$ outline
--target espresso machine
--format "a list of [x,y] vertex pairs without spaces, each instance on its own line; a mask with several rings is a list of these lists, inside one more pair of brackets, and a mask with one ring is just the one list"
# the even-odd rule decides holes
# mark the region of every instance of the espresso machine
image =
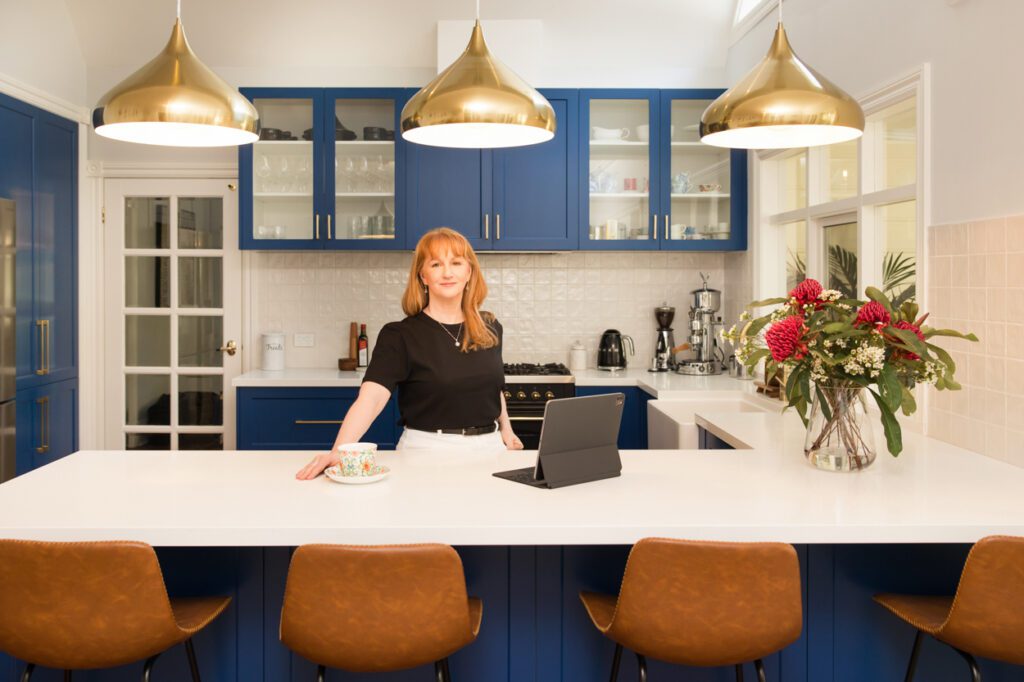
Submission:
[[719,374],[723,371],[725,356],[718,342],[718,332],[722,326],[722,318],[718,314],[721,304],[721,291],[708,288],[708,275],[700,273],[703,283],[703,288],[691,291],[693,299],[689,313],[689,345],[694,355],[694,359],[678,361],[675,369],[677,373],[691,375],[710,375]]
[[673,351],[675,347],[674,334],[671,326],[675,315],[675,307],[669,306],[667,302],[655,308],[655,315],[658,325],[656,332],[656,345],[653,364],[649,371],[654,372],[666,372],[675,369],[676,363]]

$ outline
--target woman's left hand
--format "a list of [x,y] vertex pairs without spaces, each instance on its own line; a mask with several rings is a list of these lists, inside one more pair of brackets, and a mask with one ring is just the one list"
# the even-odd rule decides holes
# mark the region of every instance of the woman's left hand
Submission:
[[521,440],[517,437],[513,431],[509,428],[501,431],[501,437],[505,445],[507,450],[521,450],[525,448]]

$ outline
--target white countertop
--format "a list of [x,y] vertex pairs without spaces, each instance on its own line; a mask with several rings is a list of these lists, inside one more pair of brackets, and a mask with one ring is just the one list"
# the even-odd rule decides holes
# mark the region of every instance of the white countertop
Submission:
[[426,451],[382,454],[379,459],[393,470],[386,480],[366,486],[346,486],[324,479],[297,482],[292,475],[311,456],[308,452],[82,451],[0,486],[0,536],[49,540],[136,539],[156,545],[217,546],[292,546],[309,542],[372,543],[444,542],[456,545],[628,544],[646,536],[728,540],[778,540],[799,543],[871,543],[972,542],[994,532],[1024,536],[1024,470],[913,434],[906,434],[906,451],[897,460],[882,451],[872,468],[854,475],[813,470],[802,457],[802,429],[779,414],[700,414],[703,425],[754,445],[752,449],[729,451],[624,451],[622,477],[556,490],[537,489],[492,477],[491,472],[532,464],[533,452],[480,455]]
[[[576,386],[605,386],[638,387],[658,399],[672,398],[674,393],[711,390],[733,391],[737,390],[752,391],[752,382],[734,379],[725,374],[705,377],[680,375],[673,373],[653,373],[641,368],[630,368],[620,371],[606,371],[594,369],[573,372]],[[237,388],[242,387],[357,387],[362,383],[363,371],[342,372],[335,369],[298,368],[278,371],[253,370],[240,375],[233,380],[232,385]]]

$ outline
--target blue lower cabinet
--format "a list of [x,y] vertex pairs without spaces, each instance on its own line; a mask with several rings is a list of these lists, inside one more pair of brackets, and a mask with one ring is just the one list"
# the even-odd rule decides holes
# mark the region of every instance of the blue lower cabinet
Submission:
[[703,450],[707,449],[714,450],[730,450],[735,448],[731,445],[706,429],[702,427],[698,427],[698,448]]
[[[302,450],[331,449],[346,413],[358,395],[358,388],[239,388],[237,392],[237,448],[244,450]],[[361,440],[377,443],[380,449],[394,449],[398,434],[396,423],[398,415],[396,400],[392,398]]]
[[72,379],[34,388],[18,391],[16,395],[16,437],[17,459],[16,468],[19,475],[54,461],[77,450],[78,416],[77,412],[78,396],[78,379]]
[[622,393],[626,396],[622,415],[618,443],[619,449],[648,449],[647,432],[646,404],[651,397],[637,387],[594,386],[576,387],[576,396],[602,395],[613,393]]

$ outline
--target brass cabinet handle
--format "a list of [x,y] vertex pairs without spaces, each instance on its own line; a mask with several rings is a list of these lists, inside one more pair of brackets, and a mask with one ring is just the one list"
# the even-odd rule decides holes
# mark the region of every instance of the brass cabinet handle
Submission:
[[319,240],[320,238],[320,218],[319,214],[315,214],[315,234],[314,239]]
[[484,217],[484,238],[489,240],[489,214],[485,212]]
[[543,421],[544,417],[542,416],[510,416],[509,419],[511,421]]
[[39,368],[35,369],[35,374],[40,375],[45,375],[49,374],[50,367],[49,338],[49,320],[43,319],[41,320],[36,320],[36,324],[39,336]]
[[501,237],[500,232],[500,213],[496,213],[496,240],[500,240]]
[[300,425],[339,425],[343,424],[343,420],[310,420],[296,419],[293,424]]
[[50,330],[51,330],[50,320],[45,320],[46,340],[46,363],[45,368],[48,375],[51,369],[51,363],[52,343]]
[[664,236],[663,238],[667,240],[671,238],[670,235],[670,230],[669,225],[670,215],[665,213],[664,218]]
[[49,396],[37,399],[36,402],[40,407],[40,445],[35,448],[37,453],[46,453],[49,449]]
[[653,234],[653,240],[656,241],[658,240],[658,218],[657,214],[654,214],[653,227],[654,231]]
[[230,356],[234,356],[237,351],[237,345],[235,341],[229,340],[226,344],[218,349],[220,351],[225,352]]
[[332,218],[331,214],[327,214],[327,238],[329,241],[332,240],[332,228],[331,224],[332,222]]

